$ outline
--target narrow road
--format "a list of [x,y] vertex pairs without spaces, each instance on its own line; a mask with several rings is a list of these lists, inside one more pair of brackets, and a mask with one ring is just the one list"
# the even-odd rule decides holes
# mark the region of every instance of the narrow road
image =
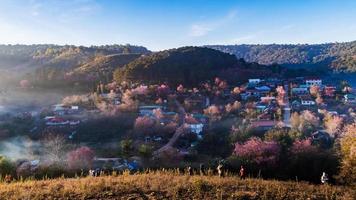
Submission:
[[284,101],[285,101],[285,105],[283,107],[283,120],[285,127],[291,127],[290,120],[291,114],[291,110],[289,100],[289,89],[288,85],[284,85],[284,89],[286,93]]
[[186,112],[183,106],[175,99],[174,100],[174,101],[178,109],[179,119],[179,126],[176,130],[174,134],[168,142],[168,143],[153,153],[154,156],[156,156],[165,151],[171,148],[173,148],[173,146],[179,138],[181,135],[185,133],[185,128],[184,126],[185,122],[185,118]]

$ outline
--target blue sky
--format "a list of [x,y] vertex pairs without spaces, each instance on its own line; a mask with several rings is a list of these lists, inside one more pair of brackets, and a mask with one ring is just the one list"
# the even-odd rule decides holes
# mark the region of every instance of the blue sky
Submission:
[[356,40],[356,0],[231,0],[152,0],[148,1],[140,0],[0,0],[0,44],[31,44],[35,43],[70,44],[80,45],[123,44],[127,43],[145,46],[152,50],[158,50],[190,45],[219,44],[244,44],[291,43],[314,43],[339,42]]

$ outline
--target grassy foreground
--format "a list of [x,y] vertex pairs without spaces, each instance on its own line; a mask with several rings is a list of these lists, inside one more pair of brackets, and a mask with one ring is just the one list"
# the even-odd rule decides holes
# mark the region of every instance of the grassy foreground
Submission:
[[271,181],[255,179],[249,179],[241,180],[237,177],[229,176],[222,178],[215,176],[197,176],[179,175],[174,172],[159,171],[140,174],[129,175],[127,172],[122,175],[113,176],[73,178],[67,179],[63,178],[47,180],[31,180],[15,182],[8,184],[4,183],[0,183],[0,199],[104,199],[299,199],[303,200],[310,199],[356,199],[356,195],[352,188],[335,186],[328,186],[312,185],[305,183],[275,181]]

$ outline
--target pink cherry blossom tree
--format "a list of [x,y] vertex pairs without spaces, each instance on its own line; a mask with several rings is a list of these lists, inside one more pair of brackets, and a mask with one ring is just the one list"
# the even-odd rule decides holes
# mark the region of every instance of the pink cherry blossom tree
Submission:
[[286,93],[283,87],[284,86],[279,86],[276,88],[277,94],[277,101],[279,105],[285,105],[285,97]]
[[209,108],[204,109],[204,114],[208,116],[209,116],[210,119],[214,121],[221,119],[221,113],[222,115],[220,108],[216,105],[212,105],[208,107]]
[[124,111],[134,111],[138,106],[138,102],[133,98],[134,94],[132,91],[128,90],[126,90],[123,95],[121,100],[122,102],[119,106],[119,110]]
[[263,141],[259,138],[255,137],[253,137],[244,143],[240,144],[241,143],[236,143],[235,146],[233,153],[236,156],[248,162],[257,163],[255,164],[262,165],[268,165],[273,166],[277,163],[279,156],[280,151],[280,147],[278,143],[274,141]]
[[71,169],[87,169],[91,167],[95,156],[94,151],[88,147],[84,146],[74,150],[68,153],[67,158],[68,167]]
[[21,80],[20,83],[20,87],[25,89],[30,87],[31,85],[30,81],[26,80]]
[[233,102],[235,103],[230,103],[225,106],[225,110],[228,114],[231,113],[238,111],[241,107],[241,103],[238,101]]
[[181,83],[177,88],[177,92],[180,93],[182,93],[186,90],[185,89]]
[[139,134],[148,135],[152,134],[155,131],[156,127],[156,121],[153,119],[149,117],[145,116],[141,117],[136,118],[135,122],[134,127],[135,132]]
[[141,85],[131,90],[131,92],[134,96],[139,95],[147,95],[149,91],[147,86],[145,85]]
[[294,155],[296,155],[302,153],[313,153],[317,152],[317,148],[316,147],[312,145],[312,141],[311,138],[306,138],[308,139],[298,139],[294,141],[292,147],[290,148],[290,152]]
[[170,93],[170,89],[168,85],[164,84],[163,84],[159,86],[158,86],[156,90],[158,96],[163,97],[165,97]]
[[153,112],[153,116],[154,114],[155,118],[159,120],[163,118],[164,116],[164,115],[161,109],[159,107],[158,109],[154,109]]
[[237,95],[241,93],[241,89],[238,87],[234,87],[232,91],[233,96],[234,95]]
[[317,97],[319,94],[320,96],[320,88],[321,87],[317,86],[314,85],[309,88],[310,93],[312,96]]

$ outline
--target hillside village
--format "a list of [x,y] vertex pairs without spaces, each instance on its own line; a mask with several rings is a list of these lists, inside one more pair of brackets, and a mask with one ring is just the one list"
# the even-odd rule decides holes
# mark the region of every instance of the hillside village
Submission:
[[[260,79],[249,79],[249,82],[239,86],[228,86],[226,82],[216,77],[215,84],[204,83],[201,88],[186,89],[180,84],[175,91],[166,85],[154,86],[150,87],[143,85],[131,88],[131,92],[134,93],[137,102],[137,113],[140,117],[144,117],[156,120],[163,125],[176,122],[180,114],[178,110],[181,107],[184,111],[184,122],[194,134],[201,134],[206,127],[209,126],[209,120],[222,119],[224,112],[236,114],[240,111],[248,109],[254,115],[250,120],[255,128],[268,130],[278,124],[284,127],[290,127],[290,116],[292,112],[301,112],[305,110],[309,110],[321,114],[325,112],[348,119],[347,111],[355,108],[356,102],[356,97],[349,86],[345,85],[341,92],[340,85],[331,84],[324,84],[320,78],[310,78],[298,77],[294,79],[282,80],[271,78],[266,80]],[[49,114],[43,118],[47,127],[55,126],[60,127],[67,125],[72,126],[78,125],[83,121],[87,120],[85,116],[90,116],[90,112],[98,115],[105,114],[106,109],[102,109],[104,103],[107,109],[114,108],[118,108],[125,103],[123,97],[125,93],[121,87],[117,88],[111,89],[109,93],[104,93],[110,89],[106,89],[102,92],[89,95],[85,101],[95,100],[100,102],[92,106],[82,105],[82,97],[78,97],[78,102],[63,103],[54,105],[49,110]],[[152,91],[155,87],[156,91]]]
[[0,2],[0,199],[247,199],[297,199],[320,200],[356,199],[356,42],[355,37],[356,1],[350,0],[287,1],[154,1],[76,0],[72,1],[6,0]]
[[[269,78],[265,79],[254,78],[241,85],[228,85],[226,81],[218,78],[210,82],[201,83],[199,87],[189,88],[179,85],[175,88],[171,88],[167,84],[155,85],[130,84],[126,83],[118,84],[114,82],[106,85],[100,83],[96,92],[84,95],[77,95],[65,97],[60,103],[44,109],[39,113],[23,113],[17,117],[22,120],[30,121],[28,128],[30,137],[40,138],[53,133],[60,134],[70,143],[89,146],[97,153],[91,167],[97,169],[136,169],[144,167],[170,166],[172,167],[186,163],[206,163],[209,157],[221,159],[227,154],[223,151],[211,149],[205,145],[220,145],[212,137],[212,131],[217,132],[226,131],[235,138],[233,142],[243,142],[252,137],[266,137],[271,130],[299,130],[299,139],[311,140],[312,144],[328,149],[332,147],[333,142],[338,136],[343,124],[351,122],[355,119],[356,97],[348,83],[339,84],[316,77],[297,77],[292,79]],[[31,160],[32,169],[36,169],[44,160]],[[114,129],[112,134],[105,136],[106,132],[101,135],[100,129],[105,130]],[[87,126],[92,123],[96,125],[96,131],[89,132]],[[307,125],[300,123],[303,116],[307,116],[309,121]],[[126,124],[115,131],[118,122]],[[332,123],[339,123],[335,126],[327,124],[328,119]],[[205,158],[197,155],[211,155]],[[109,121],[116,118],[120,120],[113,122]],[[102,118],[103,122],[95,123]]]

